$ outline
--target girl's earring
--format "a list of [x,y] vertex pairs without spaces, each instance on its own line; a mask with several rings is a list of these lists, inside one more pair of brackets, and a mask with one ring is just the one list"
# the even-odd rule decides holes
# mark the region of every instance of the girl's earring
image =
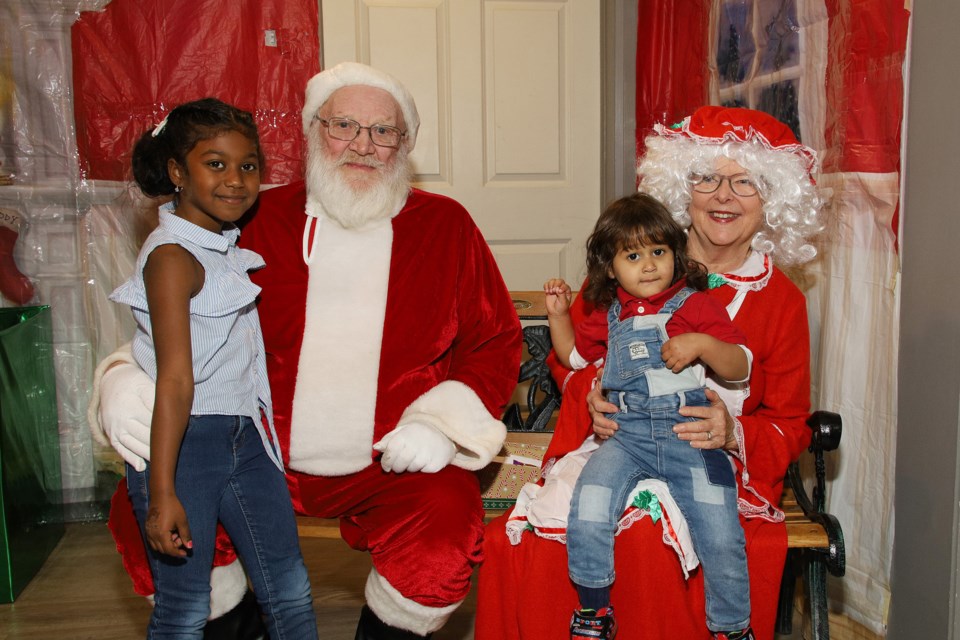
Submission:
[[179,193],[178,194],[182,191],[182,186],[180,185],[176,185],[175,188],[175,193]]

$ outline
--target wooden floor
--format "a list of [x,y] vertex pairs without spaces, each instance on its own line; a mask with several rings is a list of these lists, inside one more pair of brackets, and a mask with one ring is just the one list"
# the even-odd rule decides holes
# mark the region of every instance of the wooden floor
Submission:
[[[105,523],[67,524],[65,536],[39,572],[13,604],[0,605],[0,640],[129,640],[143,637],[150,612],[149,602],[133,593]],[[357,620],[363,601],[363,588],[370,566],[368,554],[354,551],[340,540],[305,539],[300,542],[311,577],[318,620],[323,640],[353,640]],[[472,640],[475,597],[472,591],[467,600],[455,613],[444,629],[434,634],[434,640]]]
[[[13,604],[0,605],[0,640],[127,640],[143,638],[150,611],[149,602],[133,593],[105,523],[68,523],[64,537],[39,572]],[[353,640],[356,623],[363,600],[363,588],[370,566],[369,555],[351,550],[342,540],[302,539],[301,546],[311,577],[317,615],[323,640]],[[474,590],[444,628],[433,636],[435,640],[472,640],[475,605]],[[801,639],[799,619],[795,619],[794,634],[790,636],[777,636],[777,640]]]

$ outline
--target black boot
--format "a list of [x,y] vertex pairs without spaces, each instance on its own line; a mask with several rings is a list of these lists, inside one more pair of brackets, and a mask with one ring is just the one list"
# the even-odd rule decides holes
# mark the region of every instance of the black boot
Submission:
[[390,626],[378,618],[374,612],[365,604],[362,609],[356,632],[355,640],[415,640],[419,639],[430,638],[431,634],[424,636],[405,630]]
[[222,616],[207,622],[204,629],[203,640],[267,640],[269,636],[253,592],[248,589],[246,593],[238,605]]

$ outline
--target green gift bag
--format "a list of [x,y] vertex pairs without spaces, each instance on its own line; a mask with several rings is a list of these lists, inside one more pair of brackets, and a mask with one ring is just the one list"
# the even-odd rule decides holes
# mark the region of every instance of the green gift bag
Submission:
[[0,603],[12,602],[40,568],[64,532],[59,440],[50,307],[46,306],[0,308]]

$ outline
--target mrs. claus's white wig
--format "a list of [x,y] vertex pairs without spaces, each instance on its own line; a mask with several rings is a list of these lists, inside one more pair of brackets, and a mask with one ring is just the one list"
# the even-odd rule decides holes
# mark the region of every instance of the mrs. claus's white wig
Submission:
[[808,262],[817,254],[809,240],[823,228],[818,216],[823,202],[815,182],[817,160],[815,151],[799,143],[788,127],[768,114],[750,109],[706,106],[674,126],[654,125],[655,133],[645,138],[646,152],[638,165],[639,190],[659,199],[685,229],[692,223],[687,210],[691,200],[691,174],[709,174],[714,172],[716,159],[722,157],[735,161],[756,180],[763,207],[763,225],[752,241],[753,249],[770,255],[776,264],[787,266]]

